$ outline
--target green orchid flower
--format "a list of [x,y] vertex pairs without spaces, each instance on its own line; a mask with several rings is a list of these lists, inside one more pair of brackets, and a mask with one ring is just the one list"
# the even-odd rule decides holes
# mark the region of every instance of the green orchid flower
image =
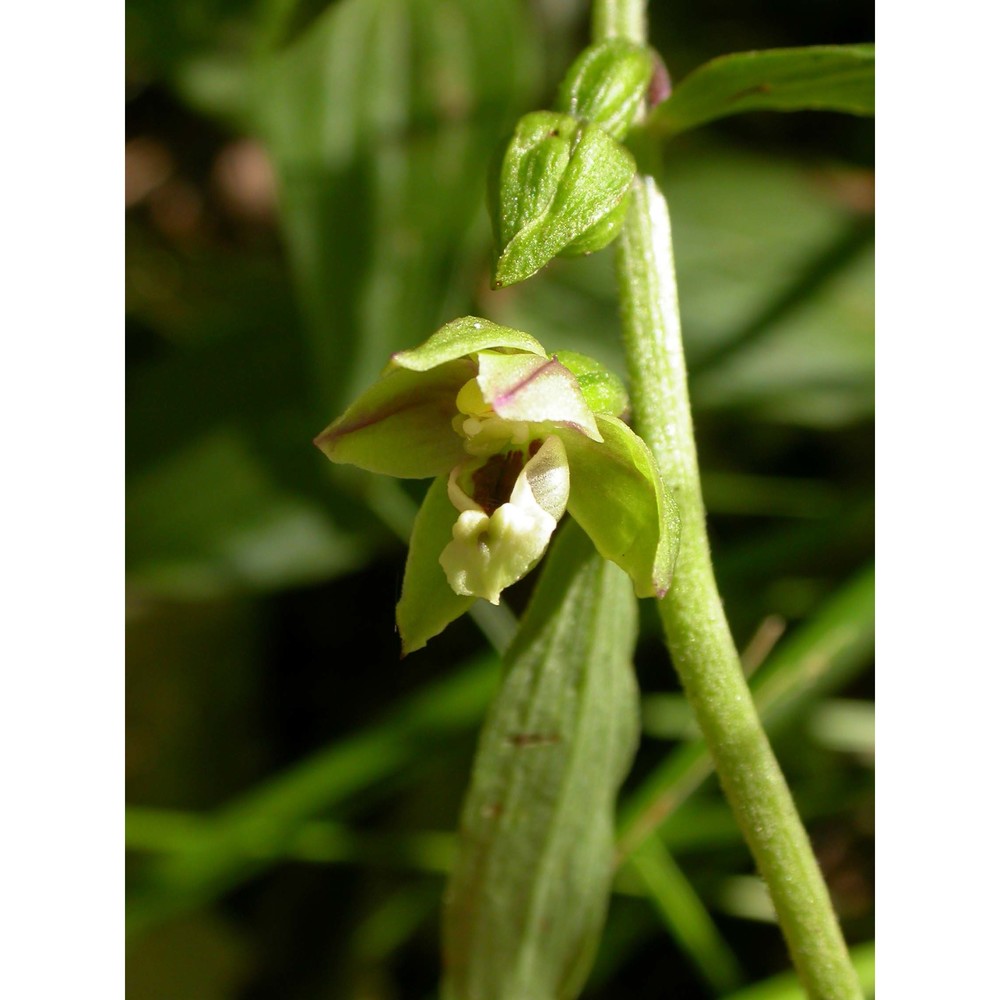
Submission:
[[669,586],[679,538],[677,505],[663,488],[648,448],[620,418],[628,401],[620,382],[593,359],[567,352],[550,357],[532,336],[477,317],[465,317],[444,326],[418,348],[394,354],[380,379],[314,440],[330,460],[401,478],[435,478],[415,521],[397,614],[404,655],[422,647],[480,597],[498,604],[502,590],[523,578],[541,559],[561,517],[566,511],[583,527],[600,553],[630,574],[638,596],[663,596]]

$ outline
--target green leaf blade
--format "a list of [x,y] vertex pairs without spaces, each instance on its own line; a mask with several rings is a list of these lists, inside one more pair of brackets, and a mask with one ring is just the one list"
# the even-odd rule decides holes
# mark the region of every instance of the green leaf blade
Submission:
[[874,115],[875,47],[869,44],[846,46],[821,46],[738,53],[717,58],[696,69],[677,86],[669,98],[654,109],[647,120],[648,129],[659,134],[671,136],[717,119],[748,111],[767,110],[775,111],[826,110],[865,116]]
[[445,996],[450,1000],[551,1000],[576,996],[587,973],[604,919],[614,863],[613,836],[614,799],[636,746],[637,692],[630,662],[637,628],[636,607],[627,576],[595,554],[578,527],[569,524],[557,541],[506,663],[505,682],[485,724],[463,813],[459,860],[450,882],[445,905]]

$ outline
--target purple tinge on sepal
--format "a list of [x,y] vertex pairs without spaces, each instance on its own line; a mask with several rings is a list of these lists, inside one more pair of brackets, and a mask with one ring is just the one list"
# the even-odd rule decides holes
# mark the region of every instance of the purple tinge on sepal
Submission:
[[552,423],[574,428],[596,441],[601,440],[594,417],[573,374],[557,360],[524,355],[500,356],[481,353],[478,381],[484,399],[499,417],[506,420],[533,423]]

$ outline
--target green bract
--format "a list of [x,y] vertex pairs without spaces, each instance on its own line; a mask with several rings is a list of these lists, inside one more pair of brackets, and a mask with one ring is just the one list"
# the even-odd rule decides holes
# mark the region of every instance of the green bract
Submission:
[[558,255],[575,255],[593,252],[606,246],[618,234],[627,209],[627,197],[637,168],[631,153],[599,126],[580,122],[570,115],[541,110],[521,117],[491,185],[490,204],[499,253],[494,270],[494,286],[501,287],[525,280]]
[[623,139],[631,126],[647,92],[653,69],[653,56],[648,48],[617,38],[588,47],[574,62],[560,86],[556,109],[583,121],[598,125],[616,139]]
[[680,535],[674,499],[664,491],[647,447],[620,418],[627,402],[620,382],[593,360],[577,354],[549,356],[533,337],[476,317],[465,317],[443,327],[417,348],[395,354],[380,379],[315,440],[330,460],[405,478],[436,477],[415,521],[397,614],[404,654],[420,648],[480,597],[498,604],[501,591],[523,577],[539,560],[566,509],[590,537],[599,552],[629,573],[639,596],[664,596],[669,584]]

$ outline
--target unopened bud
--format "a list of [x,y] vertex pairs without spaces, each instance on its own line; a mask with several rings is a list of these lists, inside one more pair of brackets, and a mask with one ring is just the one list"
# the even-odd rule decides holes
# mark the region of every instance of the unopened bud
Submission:
[[525,280],[558,255],[575,255],[593,252],[606,246],[617,234],[625,217],[626,199],[637,167],[631,153],[599,126],[578,122],[573,116],[551,112],[535,112],[522,117],[505,152],[491,191],[491,209],[500,252],[494,271],[495,288]]
[[569,69],[559,89],[557,109],[578,119],[599,126],[615,139],[622,140],[632,125],[647,92],[653,71],[653,58],[650,49],[621,39],[613,39],[585,49]]

